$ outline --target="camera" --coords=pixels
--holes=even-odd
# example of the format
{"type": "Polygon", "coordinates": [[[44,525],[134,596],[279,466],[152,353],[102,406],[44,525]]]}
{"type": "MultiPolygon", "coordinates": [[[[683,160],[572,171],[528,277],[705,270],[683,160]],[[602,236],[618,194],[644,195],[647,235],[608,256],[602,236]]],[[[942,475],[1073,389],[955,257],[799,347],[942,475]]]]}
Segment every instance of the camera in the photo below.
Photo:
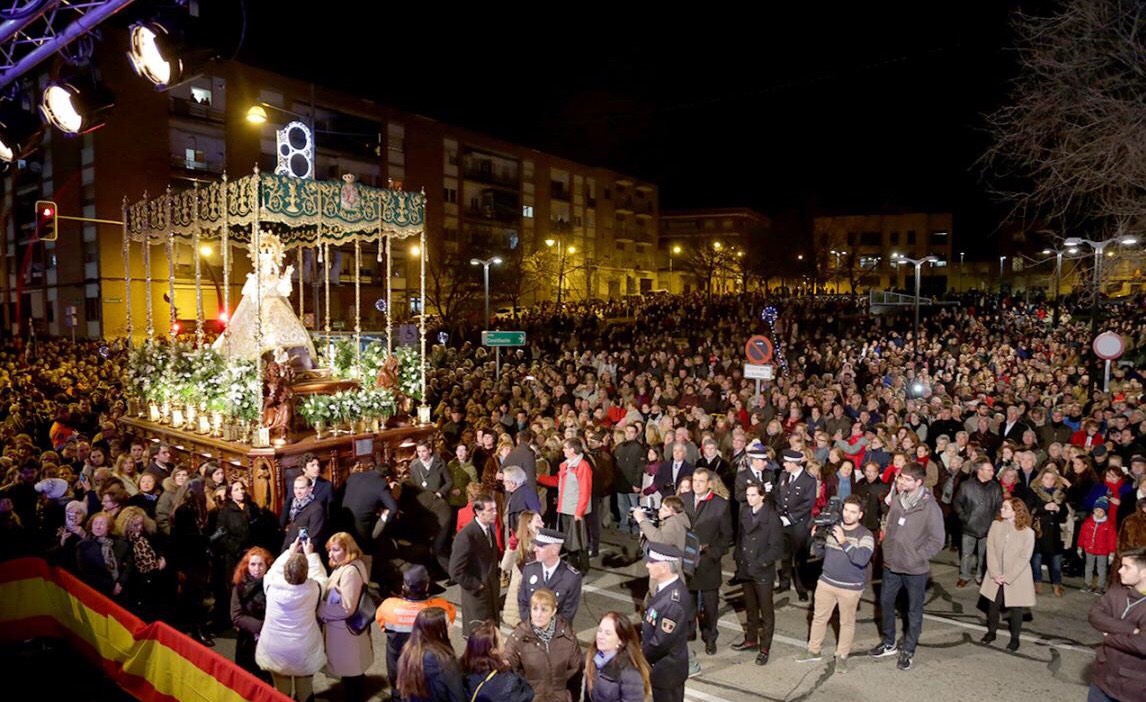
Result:
{"type": "Polygon", "coordinates": [[[825,542],[832,527],[842,523],[842,500],[837,496],[833,496],[829,500],[827,505],[820,513],[812,519],[813,533],[812,539],[821,542],[825,542]]]}
{"type": "Polygon", "coordinates": [[[661,521],[661,519],[658,512],[639,506],[635,506],[630,509],[630,514],[635,515],[638,511],[644,514],[646,520],[654,527],[658,527],[661,521]]]}
{"type": "Polygon", "coordinates": [[[298,532],[298,538],[300,542],[304,543],[309,541],[309,532],[307,527],[301,527],[298,532]]]}

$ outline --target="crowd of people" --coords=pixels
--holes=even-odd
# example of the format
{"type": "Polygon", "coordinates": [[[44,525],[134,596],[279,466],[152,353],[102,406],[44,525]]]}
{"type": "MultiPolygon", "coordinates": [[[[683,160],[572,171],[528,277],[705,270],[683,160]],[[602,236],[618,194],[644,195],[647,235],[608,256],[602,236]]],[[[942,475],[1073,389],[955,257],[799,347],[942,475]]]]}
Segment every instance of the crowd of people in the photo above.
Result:
{"type": "MultiPolygon", "coordinates": [[[[776,592],[791,589],[814,610],[804,663],[822,662],[828,620],[839,610],[834,673],[847,673],[860,595],[878,583],[881,642],[867,653],[911,670],[923,624],[922,607],[932,559],[945,548],[960,553],[956,588],[978,586],[990,645],[1005,615],[1013,651],[1019,647],[1022,619],[1040,597],[1096,597],[1090,623],[1105,634],[1091,693],[1118,700],[1136,699],[1123,672],[1131,659],[1143,666],[1146,578],[1146,409],[1138,367],[1116,364],[1106,392],[1090,345],[1092,327],[1068,309],[1056,320],[1041,303],[975,293],[925,315],[917,338],[905,319],[871,314],[862,300],[695,295],[538,308],[504,324],[526,330],[531,344],[494,361],[487,350],[462,338],[429,354],[429,390],[439,430],[407,465],[363,467],[336,487],[313,456],[287,478],[288,499],[278,515],[250,504],[246,486],[217,464],[181,465],[164,444],[147,446],[121,434],[123,349],[116,343],[39,341],[34,349],[0,348],[0,387],[10,406],[0,409],[0,556],[44,555],[145,619],[167,619],[207,646],[220,631],[237,629],[236,661],[302,701],[319,669],[341,680],[346,699],[364,699],[374,652],[361,620],[391,558],[386,534],[417,532],[423,551],[404,555],[392,597],[378,605],[376,622],[386,631],[390,695],[402,700],[520,699],[681,700],[686,678],[701,668],[690,638],[716,654],[723,557],[731,554],[746,616],[745,636],[731,646],[762,666],[770,662],[776,592]],[[584,574],[600,553],[604,528],[643,544],[651,584],[638,627],[623,613],[607,613],[587,651],[572,631],[584,574]],[[777,380],[758,385],[744,376],[743,342],[759,332],[773,340],[777,380]],[[455,607],[432,593],[435,579],[458,584],[466,649],[458,658],[447,637],[455,607]],[[907,599],[903,636],[897,636],[896,602],[907,599]],[[1067,592],[1063,577],[1081,577],[1082,593],[1067,592]]],[[[1115,305],[1104,326],[1121,333],[1132,351],[1146,346],[1142,298],[1115,305]]]]}

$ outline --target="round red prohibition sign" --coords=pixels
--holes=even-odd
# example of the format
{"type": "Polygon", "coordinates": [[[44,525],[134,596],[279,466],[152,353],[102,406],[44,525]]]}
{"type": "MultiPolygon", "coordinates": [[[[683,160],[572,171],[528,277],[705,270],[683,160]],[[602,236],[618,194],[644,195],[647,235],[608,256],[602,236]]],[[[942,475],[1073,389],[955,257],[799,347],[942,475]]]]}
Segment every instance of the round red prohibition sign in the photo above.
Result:
{"type": "Polygon", "coordinates": [[[749,363],[759,365],[769,363],[773,357],[773,346],[771,341],[767,337],[760,335],[756,335],[749,338],[746,344],[745,350],[746,358],[749,363]]]}
{"type": "Polygon", "coordinates": [[[1125,343],[1122,337],[1116,333],[1108,331],[1097,336],[1092,343],[1092,347],[1096,355],[1101,359],[1109,361],[1115,360],[1122,356],[1125,350],[1125,343]]]}

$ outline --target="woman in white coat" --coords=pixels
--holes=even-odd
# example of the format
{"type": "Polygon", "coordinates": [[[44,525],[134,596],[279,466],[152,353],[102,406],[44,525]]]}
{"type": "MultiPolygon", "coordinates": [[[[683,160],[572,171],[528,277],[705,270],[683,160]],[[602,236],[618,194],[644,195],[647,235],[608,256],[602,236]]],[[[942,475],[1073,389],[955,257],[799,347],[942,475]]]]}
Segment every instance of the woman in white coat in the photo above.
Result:
{"type": "Polygon", "coordinates": [[[359,702],[367,698],[365,673],[374,661],[370,628],[357,635],[347,627],[347,619],[356,612],[363,591],[368,581],[368,572],[355,540],[349,533],[339,532],[329,538],[326,547],[332,571],[326,583],[318,612],[324,626],[328,676],[342,678],[344,701],[359,702]]]}
{"type": "Polygon", "coordinates": [[[1013,652],[1019,648],[1023,616],[1037,603],[1030,560],[1034,550],[1035,538],[1030,512],[1021,499],[1012,497],[1003,501],[998,518],[991,524],[987,541],[987,566],[980,593],[988,601],[987,622],[988,631],[981,639],[982,643],[989,644],[995,639],[1001,612],[1006,609],[1011,638],[1006,650],[1013,652]]]}
{"type": "Polygon", "coordinates": [[[302,543],[297,538],[287,551],[277,558],[264,579],[266,598],[266,615],[256,648],[255,659],[260,668],[271,673],[276,689],[300,702],[307,700],[313,693],[313,675],[323,668],[326,662],[325,648],[316,613],[326,578],[326,572],[310,541],[302,543]]]}

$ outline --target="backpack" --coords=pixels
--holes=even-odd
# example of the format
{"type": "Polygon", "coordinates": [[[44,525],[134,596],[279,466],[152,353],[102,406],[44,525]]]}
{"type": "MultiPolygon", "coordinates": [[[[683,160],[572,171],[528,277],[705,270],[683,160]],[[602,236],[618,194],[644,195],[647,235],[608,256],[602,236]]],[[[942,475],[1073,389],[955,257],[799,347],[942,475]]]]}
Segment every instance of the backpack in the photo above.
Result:
{"type": "Polygon", "coordinates": [[[700,557],[700,543],[698,537],[692,529],[686,531],[686,537],[684,551],[684,555],[682,561],[682,569],[685,576],[690,577],[694,574],[700,557]]]}

